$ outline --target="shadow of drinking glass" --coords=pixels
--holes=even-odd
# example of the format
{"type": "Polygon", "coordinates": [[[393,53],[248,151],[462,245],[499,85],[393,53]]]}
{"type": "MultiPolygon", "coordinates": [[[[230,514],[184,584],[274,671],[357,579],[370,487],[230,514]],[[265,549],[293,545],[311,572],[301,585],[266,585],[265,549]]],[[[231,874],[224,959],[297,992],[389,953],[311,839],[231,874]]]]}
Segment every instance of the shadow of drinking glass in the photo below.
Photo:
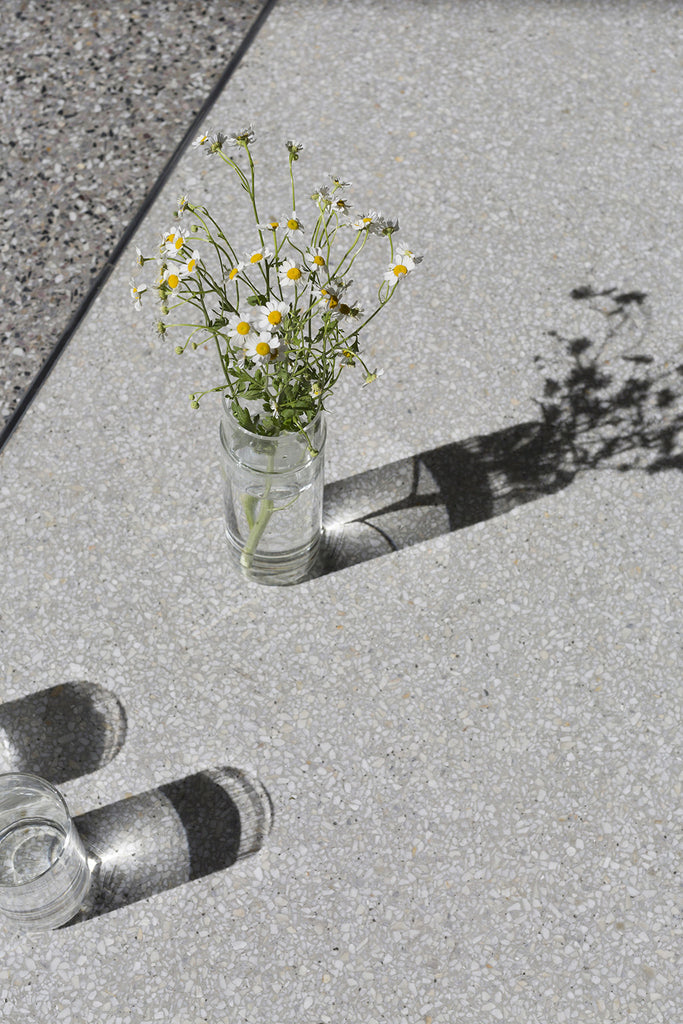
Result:
{"type": "Polygon", "coordinates": [[[124,745],[126,733],[126,714],[121,702],[109,689],[86,681],[70,681],[0,705],[0,772],[32,772],[56,785],[95,771],[110,762],[124,745]]]}
{"type": "Polygon", "coordinates": [[[258,852],[272,826],[273,810],[269,795],[263,785],[236,768],[222,767],[198,773],[92,811],[75,818],[74,822],[93,865],[93,881],[87,902],[78,915],[63,927],[69,927],[229,867],[239,859],[258,852]]]}
{"type": "Polygon", "coordinates": [[[600,328],[598,341],[586,336],[566,337],[555,331],[548,333],[555,343],[552,353],[534,360],[545,379],[538,419],[446,445],[331,484],[324,489],[325,540],[315,575],[322,576],[502,514],[520,505],[554,493],[569,485],[583,471],[610,468],[623,472],[638,469],[650,473],[683,468],[681,390],[683,365],[660,364],[641,349],[648,321],[647,297],[643,292],[582,287],[571,292],[572,300],[585,303],[597,315],[600,328]]]}

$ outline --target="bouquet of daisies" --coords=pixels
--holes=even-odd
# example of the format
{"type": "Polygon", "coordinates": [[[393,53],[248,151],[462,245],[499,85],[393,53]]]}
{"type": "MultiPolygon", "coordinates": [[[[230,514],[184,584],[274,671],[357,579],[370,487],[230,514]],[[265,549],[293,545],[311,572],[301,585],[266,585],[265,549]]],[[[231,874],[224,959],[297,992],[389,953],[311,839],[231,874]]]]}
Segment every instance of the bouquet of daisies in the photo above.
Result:
{"type": "MultiPolygon", "coordinates": [[[[331,175],[331,184],[320,187],[311,196],[313,212],[305,218],[313,224],[308,234],[298,212],[294,168],[303,147],[294,141],[287,141],[291,209],[284,217],[263,219],[258,209],[253,155],[254,132],[252,127],[230,137],[218,131],[201,135],[192,145],[223,161],[235,173],[251,204],[256,227],[251,247],[239,248],[206,207],[180,197],[174,227],[164,233],[157,253],[147,257],[138,250],[138,268],[152,261],[158,269],[154,286],[162,312],[156,326],[162,337],[183,330],[186,339],[174,349],[180,354],[207,344],[214,346],[224,378],[219,384],[190,396],[193,408],[210,392],[228,392],[232,411],[242,427],[259,435],[276,436],[287,431],[302,431],[313,421],[347,367],[361,367],[364,386],[374,382],[383,371],[369,367],[361,354],[360,335],[422,258],[397,241],[398,223],[371,209],[354,215],[347,199],[349,184],[331,175]],[[387,249],[386,262],[379,279],[374,307],[367,313],[354,298],[350,273],[369,240],[385,242],[387,249]]],[[[131,294],[138,308],[149,286],[131,281],[131,294]]]]}

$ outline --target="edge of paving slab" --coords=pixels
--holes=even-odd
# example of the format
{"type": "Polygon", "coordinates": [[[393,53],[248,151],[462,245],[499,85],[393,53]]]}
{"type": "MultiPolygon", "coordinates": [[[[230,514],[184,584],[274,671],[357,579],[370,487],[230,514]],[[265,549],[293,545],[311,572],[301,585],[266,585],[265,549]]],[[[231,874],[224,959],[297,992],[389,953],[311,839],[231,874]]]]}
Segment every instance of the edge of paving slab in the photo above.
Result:
{"type": "Polygon", "coordinates": [[[4,448],[51,372],[95,300],[105,285],[111,273],[190,143],[235,72],[278,0],[265,0],[264,4],[228,63],[193,119],[183,137],[131,219],[94,281],[41,367],[32,380],[0,433],[0,454],[4,448]]]}

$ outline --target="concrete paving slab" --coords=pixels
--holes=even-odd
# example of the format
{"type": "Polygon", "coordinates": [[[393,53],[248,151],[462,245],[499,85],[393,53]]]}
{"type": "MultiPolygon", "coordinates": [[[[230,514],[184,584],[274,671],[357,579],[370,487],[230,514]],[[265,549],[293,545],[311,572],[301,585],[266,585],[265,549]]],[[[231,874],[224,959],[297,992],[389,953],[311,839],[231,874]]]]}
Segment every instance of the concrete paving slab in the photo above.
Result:
{"type": "MultiPolygon", "coordinates": [[[[401,216],[401,235],[426,257],[369,340],[369,354],[386,372],[371,390],[348,380],[329,409],[328,492],[357,558],[293,589],[265,590],[234,575],[222,535],[215,404],[191,411],[186,397],[211,374],[209,354],[177,355],[153,330],[153,311],[129,305],[130,264],[122,260],[1,457],[3,696],[8,703],[77,679],[112,692],[127,718],[125,741],[113,760],[62,787],[75,816],[150,846],[125,815],[126,798],[145,815],[157,808],[162,859],[157,880],[135,879],[130,899],[50,935],[5,939],[1,986],[9,1019],[128,1022],[464,1022],[672,1021],[680,1017],[681,904],[680,389],[681,286],[680,109],[681,11],[676,5],[442,3],[287,0],[276,7],[214,110],[209,123],[232,132],[253,120],[267,203],[279,211],[288,194],[276,177],[286,137],[302,138],[301,176],[317,187],[329,169],[353,180],[352,202],[401,216]],[[208,782],[246,779],[221,804],[230,821],[243,814],[249,847],[229,865],[194,871],[187,800],[208,782]],[[374,516],[397,543],[386,553],[369,552],[362,533],[374,516]],[[436,518],[418,521],[414,496],[435,494],[436,518]]],[[[239,203],[217,164],[190,148],[131,245],[154,247],[181,192],[208,201],[225,216],[239,203]]]]}
{"type": "Polygon", "coordinates": [[[9,428],[39,374],[68,337],[91,294],[104,281],[127,229],[134,224],[147,197],[212,92],[217,87],[265,7],[263,0],[222,0],[199,4],[160,0],[142,3],[120,0],[105,5],[77,0],[66,5],[49,0],[8,0],[3,6],[3,31],[0,43],[3,65],[3,102],[0,108],[1,188],[5,224],[0,249],[0,299],[3,309],[0,348],[0,426],[9,428]]]}

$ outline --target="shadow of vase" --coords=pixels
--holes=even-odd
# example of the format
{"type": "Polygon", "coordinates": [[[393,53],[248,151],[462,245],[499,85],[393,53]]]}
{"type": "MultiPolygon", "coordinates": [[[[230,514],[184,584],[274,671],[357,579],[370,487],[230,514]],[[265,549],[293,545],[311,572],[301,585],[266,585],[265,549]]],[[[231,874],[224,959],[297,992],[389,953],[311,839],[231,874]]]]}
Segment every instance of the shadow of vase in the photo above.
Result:
{"type": "Polygon", "coordinates": [[[313,576],[325,575],[501,515],[521,505],[556,493],[571,484],[579,473],[607,468],[619,471],[640,470],[651,474],[683,468],[681,390],[683,367],[665,359],[662,367],[640,347],[648,321],[647,294],[637,291],[597,290],[588,286],[572,290],[571,297],[597,316],[600,333],[598,341],[586,336],[570,337],[549,330],[553,351],[533,361],[545,376],[542,397],[535,400],[540,418],[494,432],[451,443],[327,485],[324,494],[325,541],[313,576]]]}
{"type": "Polygon", "coordinates": [[[239,859],[258,852],[272,826],[273,810],[269,795],[261,783],[235,768],[223,767],[198,773],[78,816],[74,821],[92,864],[93,880],[88,899],[79,914],[63,927],[69,927],[230,867],[239,859]]]}
{"type": "Polygon", "coordinates": [[[98,684],[82,681],[70,681],[0,705],[0,770],[4,772],[32,772],[56,785],[93,772],[107,764],[119,753],[125,741],[127,724],[125,710],[114,693],[98,684]]]}
{"type": "Polygon", "coordinates": [[[325,519],[325,544],[317,575],[324,575],[503,514],[520,505],[557,492],[572,483],[576,472],[562,464],[562,451],[553,444],[553,435],[541,422],[531,421],[496,432],[445,445],[326,486],[324,497],[325,519]]]}

